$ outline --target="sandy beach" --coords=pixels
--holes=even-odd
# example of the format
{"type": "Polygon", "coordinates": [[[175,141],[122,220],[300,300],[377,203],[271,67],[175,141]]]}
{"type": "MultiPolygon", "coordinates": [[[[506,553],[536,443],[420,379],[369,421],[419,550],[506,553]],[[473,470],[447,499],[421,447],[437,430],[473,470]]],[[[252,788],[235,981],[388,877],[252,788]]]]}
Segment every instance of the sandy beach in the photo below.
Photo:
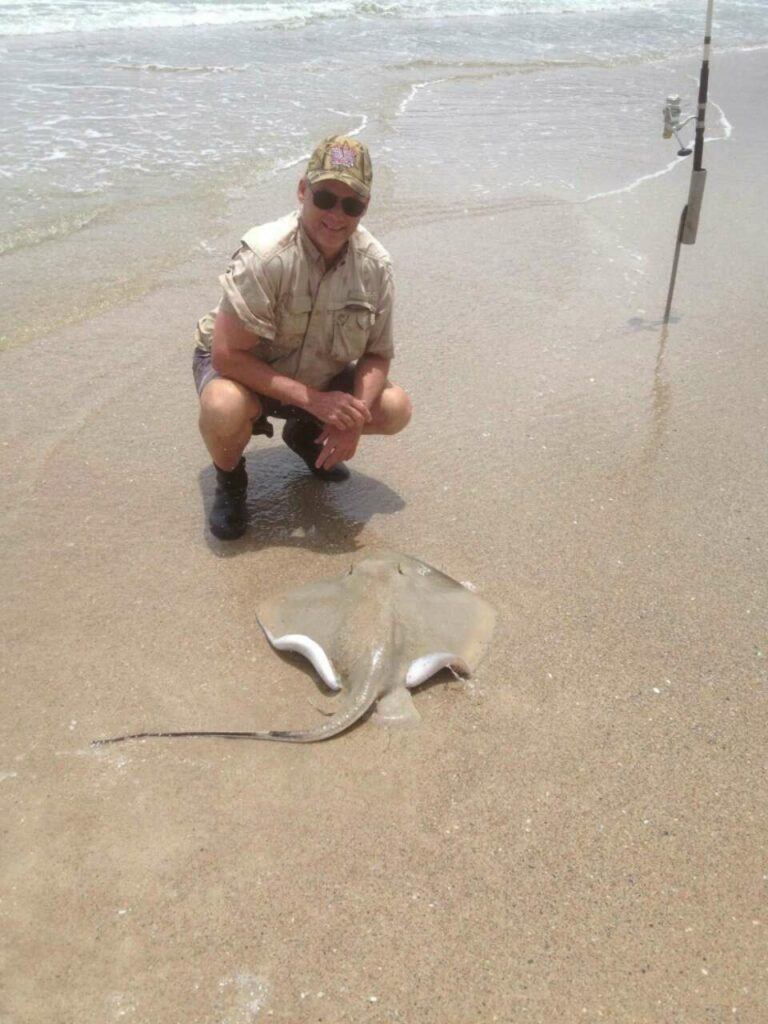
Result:
{"type": "MultiPolygon", "coordinates": [[[[403,436],[367,440],[342,487],[320,485],[278,441],[255,440],[248,451],[250,530],[240,542],[218,543],[205,530],[213,475],[197,430],[191,363],[193,322],[216,298],[222,253],[197,252],[170,284],[2,352],[2,688],[2,1024],[251,1024],[256,1021],[442,1024],[613,1022],[617,1024],[758,1024],[765,1019],[768,857],[766,819],[766,460],[765,118],[768,54],[761,50],[717,57],[717,99],[734,133],[705,149],[708,180],[698,242],[683,250],[671,325],[660,326],[679,212],[686,198],[689,163],[627,190],[585,202],[511,203],[405,218],[372,208],[369,226],[392,253],[398,277],[398,354],[392,376],[412,393],[416,416],[403,436]],[[330,743],[306,746],[204,740],[139,742],[94,750],[91,739],[144,728],[294,728],[315,722],[316,677],[298,657],[277,657],[258,628],[254,609],[268,593],[339,573],[358,554],[381,548],[404,551],[477,588],[498,612],[495,638],[474,679],[458,683],[447,673],[414,693],[422,724],[406,731],[365,723],[330,743]]],[[[258,193],[259,211],[290,209],[297,173],[289,168],[258,193]]],[[[246,227],[244,201],[231,212],[233,234],[246,227]]]]}

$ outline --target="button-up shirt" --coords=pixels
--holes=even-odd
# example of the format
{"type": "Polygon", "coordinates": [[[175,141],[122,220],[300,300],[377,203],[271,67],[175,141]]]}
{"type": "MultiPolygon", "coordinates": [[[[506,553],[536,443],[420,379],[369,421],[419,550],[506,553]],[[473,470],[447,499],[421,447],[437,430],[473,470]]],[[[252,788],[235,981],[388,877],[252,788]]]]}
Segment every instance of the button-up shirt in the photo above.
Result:
{"type": "Polygon", "coordinates": [[[349,363],[368,353],[391,359],[393,355],[392,327],[393,281],[389,254],[363,226],[358,226],[338,261],[327,270],[322,256],[305,231],[296,212],[278,220],[249,230],[220,280],[224,292],[219,305],[198,322],[196,340],[198,348],[211,350],[215,316],[221,309],[238,317],[245,329],[255,336],[251,352],[279,372],[321,390],[349,363]]]}

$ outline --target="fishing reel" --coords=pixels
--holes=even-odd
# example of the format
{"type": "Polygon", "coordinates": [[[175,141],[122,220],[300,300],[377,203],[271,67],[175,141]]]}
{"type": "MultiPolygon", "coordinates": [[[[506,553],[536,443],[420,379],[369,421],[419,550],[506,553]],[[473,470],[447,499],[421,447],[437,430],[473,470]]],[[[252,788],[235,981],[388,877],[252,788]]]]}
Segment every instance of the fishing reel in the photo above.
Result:
{"type": "Polygon", "coordinates": [[[679,145],[678,156],[686,156],[692,154],[692,149],[684,145],[678,134],[689,122],[697,120],[695,114],[687,116],[682,115],[680,97],[676,95],[669,95],[663,110],[664,121],[663,138],[668,139],[674,135],[679,145]]]}

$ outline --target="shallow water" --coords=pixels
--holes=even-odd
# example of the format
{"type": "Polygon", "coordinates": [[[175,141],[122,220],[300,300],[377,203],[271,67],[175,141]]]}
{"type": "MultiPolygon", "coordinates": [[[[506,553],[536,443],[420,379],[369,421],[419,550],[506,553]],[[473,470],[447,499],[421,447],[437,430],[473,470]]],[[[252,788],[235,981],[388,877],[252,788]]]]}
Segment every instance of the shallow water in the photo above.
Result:
{"type": "MultiPolygon", "coordinates": [[[[348,0],[200,3],[164,0],[139,3],[0,2],[3,122],[0,132],[0,270],[15,298],[3,334],[18,338],[145,290],[195,252],[226,255],[236,242],[230,227],[232,212],[281,170],[300,165],[318,138],[329,132],[360,133],[375,155],[378,225],[472,208],[580,199],[626,186],[675,162],[674,148],[660,139],[661,107],[668,91],[679,90],[693,106],[704,10],[700,1],[631,0],[619,6],[601,0],[455,0],[439,4],[353,2],[348,0]]],[[[747,0],[717,12],[715,48],[751,48],[768,42],[768,9],[758,0],[747,0]]],[[[709,113],[714,137],[725,133],[716,107],[709,113]]],[[[255,203],[251,219],[265,220],[283,211],[261,212],[255,203]]]]}

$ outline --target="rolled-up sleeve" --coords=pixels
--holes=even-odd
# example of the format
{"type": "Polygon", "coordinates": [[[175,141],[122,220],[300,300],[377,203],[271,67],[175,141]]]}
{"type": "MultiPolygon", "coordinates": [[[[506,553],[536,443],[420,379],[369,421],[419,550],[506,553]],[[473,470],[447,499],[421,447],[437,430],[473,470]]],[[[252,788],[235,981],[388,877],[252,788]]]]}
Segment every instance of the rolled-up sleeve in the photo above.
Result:
{"type": "Polygon", "coordinates": [[[275,310],[275,297],[262,260],[247,246],[243,245],[233,256],[225,273],[219,278],[224,294],[223,309],[231,309],[247,330],[255,335],[273,340],[276,333],[275,310]]]}
{"type": "Polygon", "coordinates": [[[371,329],[365,350],[366,354],[375,355],[391,360],[394,356],[393,329],[394,284],[391,265],[387,263],[383,269],[381,286],[376,310],[374,323],[371,329]]]}

